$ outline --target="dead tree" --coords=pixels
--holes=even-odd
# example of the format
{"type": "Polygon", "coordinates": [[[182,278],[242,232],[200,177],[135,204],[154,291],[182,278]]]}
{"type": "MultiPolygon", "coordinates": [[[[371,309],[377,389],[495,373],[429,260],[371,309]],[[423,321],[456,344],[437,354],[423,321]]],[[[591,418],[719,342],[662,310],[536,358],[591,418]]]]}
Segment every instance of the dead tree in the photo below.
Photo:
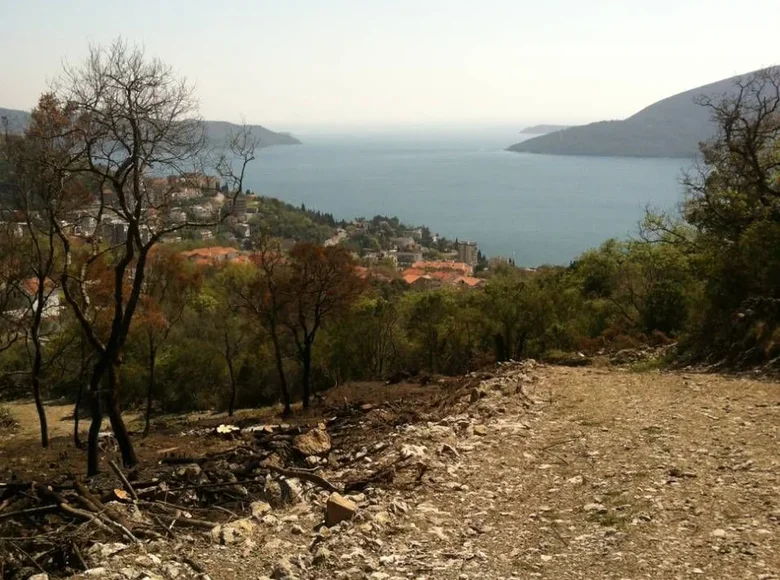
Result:
{"type": "Polygon", "coordinates": [[[132,466],[138,461],[118,404],[121,355],[142,293],[150,250],[165,236],[187,227],[215,225],[217,221],[171,220],[175,186],[202,187],[204,178],[205,134],[191,86],[175,76],[170,67],[119,40],[107,48],[93,46],[83,66],[67,68],[55,89],[58,100],[71,106],[69,134],[75,136],[69,159],[58,168],[62,175],[77,174],[92,187],[92,198],[66,223],[51,217],[62,247],[63,265],[59,278],[66,298],[96,355],[89,381],[89,393],[93,401],[88,443],[88,474],[98,473],[98,435],[103,417],[102,406],[106,407],[125,465],[132,466]],[[93,293],[99,289],[92,277],[99,266],[110,268],[107,297],[97,316],[93,293]],[[150,187],[148,177],[175,176],[170,187],[150,187]]]}

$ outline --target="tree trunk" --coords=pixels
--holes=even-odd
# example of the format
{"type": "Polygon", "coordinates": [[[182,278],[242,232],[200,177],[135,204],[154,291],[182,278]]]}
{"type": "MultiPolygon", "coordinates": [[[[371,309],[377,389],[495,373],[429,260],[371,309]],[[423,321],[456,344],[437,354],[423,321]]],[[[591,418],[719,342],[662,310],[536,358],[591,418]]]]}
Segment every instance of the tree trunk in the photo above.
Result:
{"type": "Polygon", "coordinates": [[[508,359],[507,353],[506,342],[503,335],[500,333],[495,333],[493,339],[494,337],[495,357],[497,362],[502,362],[508,359]]]}
{"type": "Polygon", "coordinates": [[[109,380],[108,407],[109,417],[114,435],[121,452],[124,467],[132,467],[138,464],[137,457],[127,428],[122,418],[118,402],[119,380],[119,370],[118,365],[111,365],[108,370],[109,380]]]}
{"type": "Polygon", "coordinates": [[[226,358],[228,367],[231,386],[231,394],[229,402],[228,415],[230,417],[232,417],[234,413],[237,396],[237,386],[232,358],[229,352],[226,358]]]}
{"type": "Polygon", "coordinates": [[[74,429],[73,434],[74,446],[78,449],[83,449],[83,444],[80,438],[79,431],[80,415],[80,411],[83,392],[83,384],[84,376],[79,376],[79,384],[74,407],[74,429]]]}
{"type": "Polygon", "coordinates": [[[157,352],[155,347],[150,347],[149,354],[149,374],[146,400],[145,423],[143,434],[143,438],[148,435],[150,428],[150,420],[152,408],[153,398],[155,390],[156,353],[157,352]]]}
{"type": "Polygon", "coordinates": [[[34,350],[31,372],[31,380],[34,399],[36,409],[39,419],[42,448],[49,447],[47,418],[41,397],[41,387],[40,380],[43,362],[42,357],[42,346],[40,338],[40,329],[42,312],[45,304],[44,300],[43,291],[44,280],[38,280],[39,288],[33,323],[31,330],[31,334],[34,350]]]}
{"type": "Polygon", "coordinates": [[[291,402],[284,369],[282,353],[275,323],[272,322],[270,325],[272,341],[274,348],[275,363],[280,382],[280,389],[284,407],[282,415],[287,416],[292,415],[291,402]]]}
{"type": "Polygon", "coordinates": [[[105,364],[101,359],[95,364],[90,381],[89,391],[91,396],[91,422],[88,434],[88,471],[87,475],[91,477],[99,473],[99,460],[98,437],[101,428],[103,416],[102,411],[101,391],[100,386],[105,370],[105,364]]]}
{"type": "Polygon", "coordinates": [[[302,357],[303,368],[302,377],[302,386],[303,408],[308,410],[310,399],[310,386],[311,364],[311,344],[307,342],[304,346],[302,357]]]}
{"type": "Polygon", "coordinates": [[[49,444],[47,419],[41,396],[40,376],[42,363],[40,348],[40,344],[36,339],[34,362],[32,372],[32,386],[36,410],[39,418],[42,448],[48,448],[49,444]]]}

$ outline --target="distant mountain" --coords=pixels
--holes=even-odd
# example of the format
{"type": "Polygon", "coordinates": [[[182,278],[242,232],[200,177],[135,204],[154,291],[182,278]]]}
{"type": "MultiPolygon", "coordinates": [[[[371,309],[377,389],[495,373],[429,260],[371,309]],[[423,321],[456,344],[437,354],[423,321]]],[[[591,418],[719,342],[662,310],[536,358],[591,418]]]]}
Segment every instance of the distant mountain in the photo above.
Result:
{"type": "Polygon", "coordinates": [[[544,135],[549,133],[566,129],[571,126],[565,125],[541,124],[523,128],[519,133],[523,134],[544,135]]]}
{"type": "MultiPolygon", "coordinates": [[[[0,119],[5,118],[8,122],[8,127],[11,132],[18,132],[23,130],[29,121],[30,115],[28,112],[12,109],[0,108],[0,119]]],[[[0,126],[0,130],[4,130],[4,126],[0,126]]]]}
{"type": "MultiPolygon", "coordinates": [[[[260,140],[260,146],[265,147],[275,145],[295,145],[302,143],[290,134],[283,132],[275,132],[259,125],[249,125],[252,131],[252,135],[260,140]]],[[[221,144],[226,143],[231,132],[240,128],[239,126],[232,123],[221,121],[205,121],[206,134],[211,142],[215,144],[221,144]]]]}
{"type": "Polygon", "coordinates": [[[697,153],[699,143],[714,136],[715,128],[710,118],[710,110],[693,102],[697,96],[706,95],[717,98],[731,93],[735,90],[735,81],[749,75],[741,75],[696,88],[664,99],[651,105],[622,121],[604,121],[570,128],[526,140],[509,147],[508,151],[564,155],[651,157],[692,157],[697,153]]]}
{"type": "MultiPolygon", "coordinates": [[[[259,138],[261,147],[276,145],[289,145],[302,144],[299,140],[288,133],[278,133],[259,125],[250,125],[253,135],[259,138]]],[[[226,143],[231,130],[239,129],[237,125],[222,121],[205,121],[205,129],[210,142],[220,145],[226,143]]],[[[28,124],[30,117],[30,113],[25,111],[0,108],[0,118],[4,117],[8,119],[10,131],[15,132],[22,131],[28,124]]]]}

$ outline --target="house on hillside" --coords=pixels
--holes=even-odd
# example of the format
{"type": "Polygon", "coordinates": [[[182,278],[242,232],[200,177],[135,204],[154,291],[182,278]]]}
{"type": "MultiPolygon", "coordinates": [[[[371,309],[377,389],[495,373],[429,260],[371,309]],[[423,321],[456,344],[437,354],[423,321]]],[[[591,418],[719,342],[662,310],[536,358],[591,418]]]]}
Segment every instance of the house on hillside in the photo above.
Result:
{"type": "Polygon", "coordinates": [[[397,259],[398,267],[409,267],[422,260],[422,252],[418,250],[414,251],[399,251],[395,254],[397,259]]]}
{"type": "Polygon", "coordinates": [[[198,265],[207,266],[219,266],[231,262],[240,261],[243,256],[239,250],[231,247],[207,247],[181,252],[181,255],[190,261],[198,265]]]}

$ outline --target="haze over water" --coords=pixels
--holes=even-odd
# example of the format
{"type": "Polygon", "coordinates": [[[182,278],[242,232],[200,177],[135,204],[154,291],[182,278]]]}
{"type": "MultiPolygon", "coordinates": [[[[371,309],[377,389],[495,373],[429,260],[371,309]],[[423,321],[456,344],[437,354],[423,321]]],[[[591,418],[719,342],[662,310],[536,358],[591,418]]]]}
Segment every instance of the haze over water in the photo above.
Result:
{"type": "Polygon", "coordinates": [[[547,156],[506,152],[503,148],[521,139],[515,132],[497,132],[357,134],[297,134],[305,145],[264,148],[250,168],[248,186],[252,191],[330,213],[338,218],[371,217],[377,214],[397,216],[410,225],[427,225],[445,237],[474,240],[488,256],[513,256],[518,265],[567,264],[579,254],[611,237],[624,238],[634,233],[647,205],[671,210],[681,197],[680,177],[690,160],[547,156]]]}

